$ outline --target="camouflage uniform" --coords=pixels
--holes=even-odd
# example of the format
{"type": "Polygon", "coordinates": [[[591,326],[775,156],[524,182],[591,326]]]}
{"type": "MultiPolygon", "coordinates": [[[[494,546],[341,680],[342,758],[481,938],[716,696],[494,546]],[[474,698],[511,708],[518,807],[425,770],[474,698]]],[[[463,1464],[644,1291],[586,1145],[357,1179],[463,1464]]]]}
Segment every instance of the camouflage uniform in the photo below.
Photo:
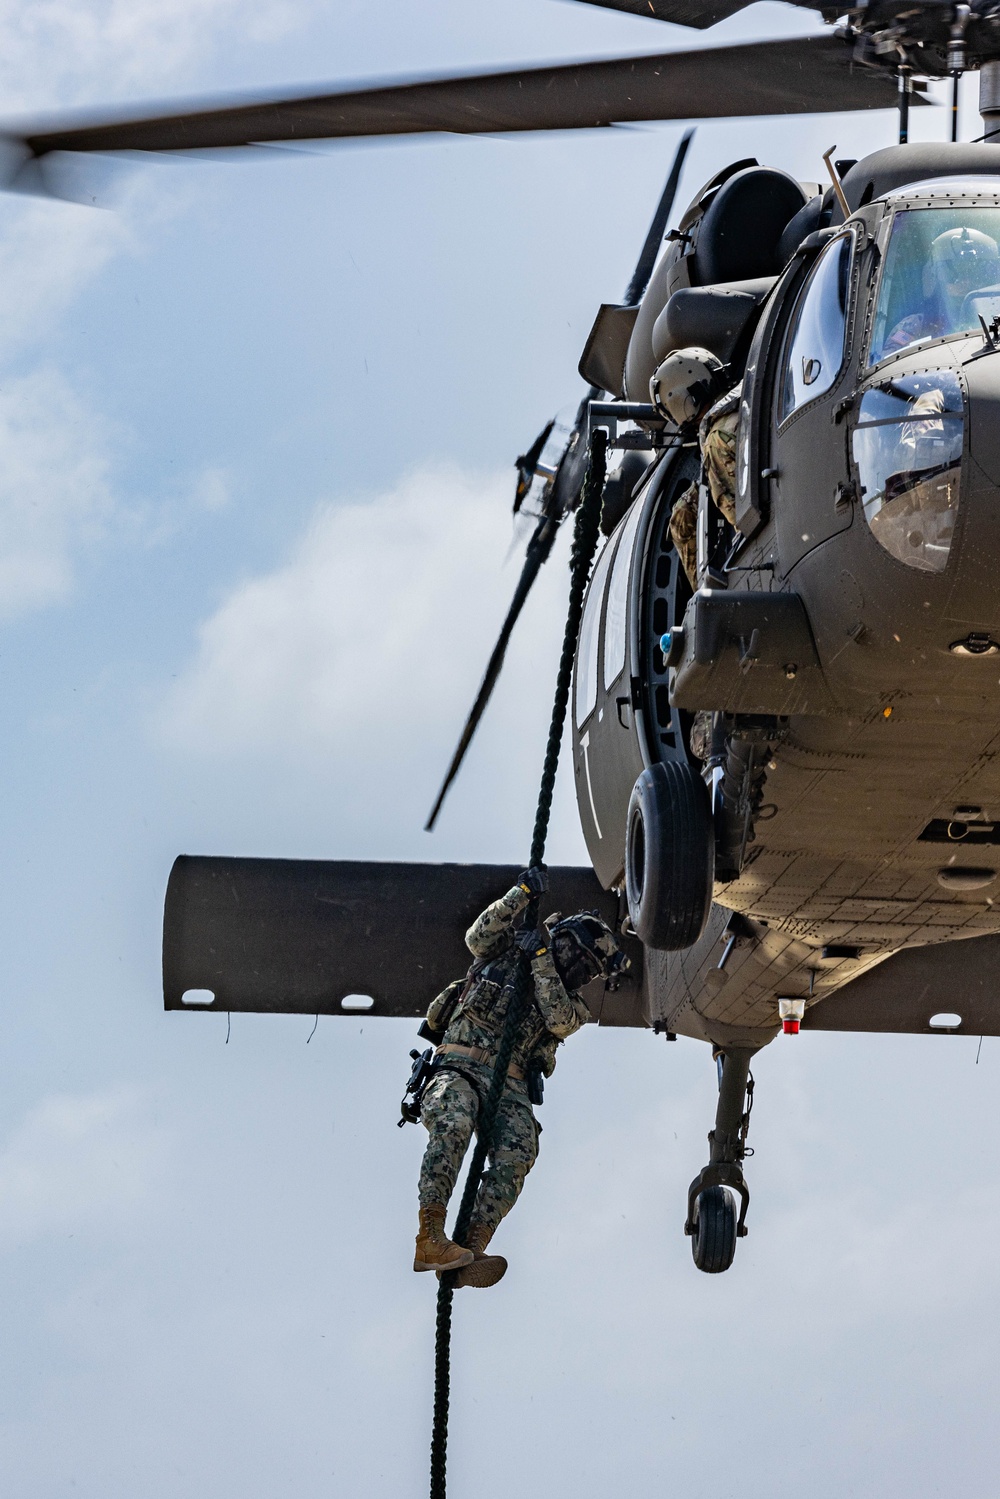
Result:
{"type": "Polygon", "coordinates": [[[741,389],[738,387],[714,404],[703,420],[699,432],[704,471],[712,499],[729,524],[735,526],[735,506],[738,418],[741,389]]]}
{"type": "MultiPolygon", "coordinates": [[[[740,386],[714,404],[703,419],[699,431],[703,472],[712,500],[728,522],[735,526],[736,458],[740,386]]],[[[693,484],[676,500],[670,519],[671,537],[692,588],[696,587],[698,484],[693,484]]]]}
{"type": "Polygon", "coordinates": [[[698,483],[692,483],[675,502],[670,518],[669,529],[674,546],[692,589],[696,587],[698,483]]]}
{"type": "MultiPolygon", "coordinates": [[[[456,1055],[446,1056],[424,1095],[420,1117],[430,1133],[418,1180],[420,1206],[447,1205],[488,1092],[507,1008],[521,955],[512,943],[511,924],[531,898],[517,885],[478,918],[466,935],[466,944],[477,960],[469,980],[452,984],[432,1002],[426,1018],[431,1029],[437,1030],[457,996],[462,996],[445,1032],[442,1044],[478,1048],[487,1054],[482,1062],[456,1055]]],[[[524,1080],[508,1076],[499,1108],[495,1134],[474,1215],[493,1231],[513,1205],[537,1156],[540,1128],[534,1116],[524,1080]]],[[[539,1066],[546,1077],[553,1075],[557,1046],[591,1018],[584,1001],[566,991],[549,950],[530,960],[535,995],[515,1039],[511,1065],[526,1074],[530,1065],[539,1066]]]]}

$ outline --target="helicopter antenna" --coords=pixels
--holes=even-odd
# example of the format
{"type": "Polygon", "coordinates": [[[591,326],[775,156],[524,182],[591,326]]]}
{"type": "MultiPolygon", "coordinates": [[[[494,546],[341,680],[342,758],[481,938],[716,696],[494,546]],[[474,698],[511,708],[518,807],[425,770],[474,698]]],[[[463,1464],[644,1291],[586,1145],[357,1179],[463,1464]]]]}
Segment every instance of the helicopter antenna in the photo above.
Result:
{"type": "Polygon", "coordinates": [[[846,221],[851,211],[843,189],[839,175],[831,159],[833,154],[837,148],[836,144],[823,154],[822,158],[826,166],[832,182],[835,194],[846,221]]]}

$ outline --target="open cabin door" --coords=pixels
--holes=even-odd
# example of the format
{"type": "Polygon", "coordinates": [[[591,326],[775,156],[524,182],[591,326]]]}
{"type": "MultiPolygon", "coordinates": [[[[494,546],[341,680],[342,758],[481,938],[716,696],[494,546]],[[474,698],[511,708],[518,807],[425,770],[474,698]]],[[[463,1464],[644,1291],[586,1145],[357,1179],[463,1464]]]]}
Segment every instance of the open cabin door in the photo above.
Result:
{"type": "Polygon", "coordinates": [[[585,839],[599,880],[606,889],[618,882],[624,866],[625,813],[632,787],[643,766],[635,735],[633,697],[630,680],[628,603],[633,553],[647,500],[636,500],[601,552],[588,587],[576,658],[572,696],[576,790],[585,839]]]}

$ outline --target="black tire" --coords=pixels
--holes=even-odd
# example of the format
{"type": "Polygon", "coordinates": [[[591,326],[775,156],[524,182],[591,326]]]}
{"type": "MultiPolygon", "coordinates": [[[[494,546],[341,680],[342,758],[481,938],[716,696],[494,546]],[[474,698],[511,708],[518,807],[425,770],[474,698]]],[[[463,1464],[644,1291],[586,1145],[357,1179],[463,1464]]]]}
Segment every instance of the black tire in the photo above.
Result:
{"type": "Polygon", "coordinates": [[[730,1267],[734,1259],[737,1237],[737,1216],[733,1194],[723,1187],[713,1185],[700,1193],[695,1202],[694,1219],[695,1231],[692,1237],[692,1253],[696,1268],[707,1273],[722,1273],[730,1267]]]}
{"type": "Polygon", "coordinates": [[[625,858],[626,891],[631,925],[644,944],[657,950],[681,950],[689,947],[702,935],[711,909],[714,872],[715,843],[708,790],[700,775],[685,761],[669,761],[646,768],[635,783],[628,810],[625,858]]]}

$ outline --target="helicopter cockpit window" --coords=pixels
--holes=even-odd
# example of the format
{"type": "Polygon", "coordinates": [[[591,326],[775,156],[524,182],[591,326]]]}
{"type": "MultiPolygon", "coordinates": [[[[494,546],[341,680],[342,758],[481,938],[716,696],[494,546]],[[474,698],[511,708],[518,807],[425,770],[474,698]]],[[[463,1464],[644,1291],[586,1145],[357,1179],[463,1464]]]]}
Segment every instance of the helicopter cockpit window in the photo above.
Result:
{"type": "Polygon", "coordinates": [[[598,654],[602,605],[610,562],[615,551],[615,543],[611,539],[605,546],[594,569],[590,583],[579,636],[576,667],[575,711],[577,725],[581,726],[595,709],[598,695],[598,654]]]}
{"type": "Polygon", "coordinates": [[[989,325],[1000,313],[1000,207],[969,205],[897,211],[888,244],[875,315],[868,359],[869,366],[912,345],[961,333],[980,331],[980,316],[989,325]]]}
{"type": "Polygon", "coordinates": [[[853,234],[844,234],[832,242],[822,253],[799,298],[787,345],[780,394],[778,420],[782,422],[801,406],[830,389],[841,369],[845,350],[853,234]]]}
{"type": "Polygon", "coordinates": [[[957,512],[963,440],[963,405],[961,387],[954,371],[938,371],[883,381],[863,394],[852,442],[854,458],[859,472],[863,510],[873,535],[892,556],[918,570],[942,572],[949,556],[957,512]]]}

